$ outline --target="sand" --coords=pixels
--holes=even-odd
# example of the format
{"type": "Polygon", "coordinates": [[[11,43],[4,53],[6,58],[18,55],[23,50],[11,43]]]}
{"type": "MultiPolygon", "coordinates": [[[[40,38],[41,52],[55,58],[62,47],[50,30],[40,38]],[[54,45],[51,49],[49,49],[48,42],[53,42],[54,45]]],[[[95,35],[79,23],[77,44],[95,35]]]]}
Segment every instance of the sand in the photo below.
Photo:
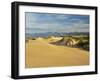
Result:
{"type": "Polygon", "coordinates": [[[48,42],[47,40],[40,38],[36,39],[38,40],[28,40],[30,41],[26,43],[26,53],[25,62],[26,60],[25,64],[26,62],[25,67],[27,68],[31,68],[46,67],[54,67],[69,66],[78,66],[85,65],[89,65],[89,52],[84,50],[82,50],[78,48],[74,48],[65,46],[62,46],[50,44],[49,45],[50,41],[48,42]]]}

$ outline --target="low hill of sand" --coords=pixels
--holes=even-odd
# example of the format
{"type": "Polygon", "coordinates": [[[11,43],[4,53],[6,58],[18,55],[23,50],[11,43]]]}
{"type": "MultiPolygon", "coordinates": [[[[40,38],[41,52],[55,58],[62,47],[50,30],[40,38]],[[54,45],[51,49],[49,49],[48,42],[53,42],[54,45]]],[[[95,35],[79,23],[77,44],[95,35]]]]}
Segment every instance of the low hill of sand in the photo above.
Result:
{"type": "Polygon", "coordinates": [[[45,40],[43,38],[39,37],[34,40],[45,40]]]}
{"type": "Polygon", "coordinates": [[[43,67],[52,67],[67,66],[73,66],[88,65],[89,63],[89,52],[87,51],[81,50],[77,48],[74,48],[56,45],[50,44],[50,40],[49,43],[47,39],[39,38],[35,39],[37,40],[32,40],[26,43],[26,62],[25,67],[28,68],[43,67]]]}

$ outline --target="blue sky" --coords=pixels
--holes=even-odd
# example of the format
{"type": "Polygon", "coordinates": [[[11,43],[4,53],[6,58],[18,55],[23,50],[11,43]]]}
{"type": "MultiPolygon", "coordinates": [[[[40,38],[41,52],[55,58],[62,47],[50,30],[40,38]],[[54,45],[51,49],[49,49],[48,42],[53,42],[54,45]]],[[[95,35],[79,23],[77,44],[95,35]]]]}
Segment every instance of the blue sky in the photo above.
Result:
{"type": "Polygon", "coordinates": [[[65,14],[58,14],[42,13],[34,13],[26,12],[25,14],[26,18],[25,16],[26,20],[26,33],[32,33],[30,34],[34,33],[32,34],[36,33],[40,33],[53,32],[65,32],[69,33],[70,32],[89,32],[89,16],[87,15],[81,15],[65,14]]]}

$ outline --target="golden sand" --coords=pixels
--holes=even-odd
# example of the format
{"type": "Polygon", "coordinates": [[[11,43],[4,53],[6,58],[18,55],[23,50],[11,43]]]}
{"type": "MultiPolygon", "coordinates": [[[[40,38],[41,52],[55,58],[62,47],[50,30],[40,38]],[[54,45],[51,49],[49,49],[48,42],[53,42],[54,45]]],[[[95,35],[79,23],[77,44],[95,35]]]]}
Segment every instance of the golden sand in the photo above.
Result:
{"type": "Polygon", "coordinates": [[[40,38],[36,40],[29,40],[26,44],[26,56],[25,60],[26,62],[25,66],[26,68],[30,68],[45,67],[52,67],[67,66],[75,66],[84,65],[88,65],[89,63],[89,52],[87,51],[76,48],[73,48],[65,46],[61,46],[50,44],[49,45],[50,40],[48,43],[45,39],[40,38]]]}

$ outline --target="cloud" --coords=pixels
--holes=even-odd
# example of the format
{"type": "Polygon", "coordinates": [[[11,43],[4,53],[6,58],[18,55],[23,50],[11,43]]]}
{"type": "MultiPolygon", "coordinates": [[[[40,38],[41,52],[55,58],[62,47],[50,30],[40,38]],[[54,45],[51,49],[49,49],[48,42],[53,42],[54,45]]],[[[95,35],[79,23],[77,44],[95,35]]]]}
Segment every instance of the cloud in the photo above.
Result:
{"type": "Polygon", "coordinates": [[[62,14],[56,14],[40,13],[30,13],[30,12],[28,13],[27,11],[26,16],[26,32],[30,33],[34,33],[39,32],[37,33],[42,32],[78,32],[76,31],[80,32],[78,31],[83,32],[89,32],[89,16],[87,15],[78,15],[62,14]]]}

